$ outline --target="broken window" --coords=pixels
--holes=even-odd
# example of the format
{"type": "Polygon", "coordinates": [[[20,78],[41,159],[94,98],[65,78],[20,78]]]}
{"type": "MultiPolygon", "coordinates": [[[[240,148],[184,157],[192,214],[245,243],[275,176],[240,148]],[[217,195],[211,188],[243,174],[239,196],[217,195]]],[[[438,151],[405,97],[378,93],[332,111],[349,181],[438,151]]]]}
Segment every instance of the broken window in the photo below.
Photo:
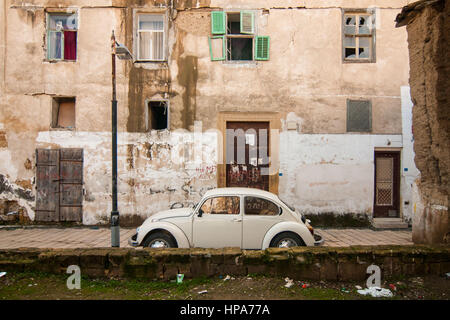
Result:
{"type": "Polygon", "coordinates": [[[54,98],[52,108],[52,128],[75,128],[75,97],[65,97],[63,98],[54,98]]]}
{"type": "Polygon", "coordinates": [[[147,127],[148,131],[153,130],[163,130],[168,129],[169,124],[168,121],[169,117],[168,116],[169,109],[168,108],[168,101],[149,101],[147,108],[147,127]]]}
{"type": "Polygon", "coordinates": [[[347,132],[370,132],[372,128],[371,125],[372,114],[371,107],[371,101],[367,100],[347,100],[347,132]]]}
{"type": "Polygon", "coordinates": [[[213,36],[209,38],[211,61],[219,60],[238,61],[269,60],[269,37],[265,36],[255,36],[255,15],[253,11],[230,12],[216,11],[211,12],[211,32],[213,36]]]}
{"type": "Polygon", "coordinates": [[[50,60],[62,60],[75,61],[77,57],[77,31],[78,27],[77,16],[75,13],[68,14],[64,13],[49,13],[47,21],[47,58],[50,60]]]}
{"type": "Polygon", "coordinates": [[[165,61],[165,28],[164,15],[160,14],[140,14],[138,17],[138,32],[137,30],[138,38],[138,53],[137,60],[142,61],[165,61]]]}
{"type": "Polygon", "coordinates": [[[375,34],[375,15],[364,11],[366,12],[345,12],[343,18],[343,51],[344,61],[363,61],[370,62],[374,61],[375,56],[374,52],[375,44],[374,46],[375,34]]]}

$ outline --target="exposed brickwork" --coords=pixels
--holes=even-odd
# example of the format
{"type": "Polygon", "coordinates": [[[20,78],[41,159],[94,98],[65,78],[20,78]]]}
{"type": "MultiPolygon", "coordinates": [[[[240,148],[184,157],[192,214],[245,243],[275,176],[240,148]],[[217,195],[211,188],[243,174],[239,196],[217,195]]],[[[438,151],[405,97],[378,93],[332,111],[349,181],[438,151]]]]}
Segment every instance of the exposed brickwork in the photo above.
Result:
{"type": "Polygon", "coordinates": [[[412,99],[414,103],[413,114],[413,125],[415,160],[416,165],[421,173],[419,188],[424,207],[416,211],[413,221],[413,242],[418,243],[436,243],[449,242],[450,227],[448,210],[449,198],[450,141],[449,137],[450,117],[450,63],[449,46],[450,30],[450,1],[441,1],[416,9],[403,19],[411,20],[407,26],[410,57],[410,82],[412,99]]]}

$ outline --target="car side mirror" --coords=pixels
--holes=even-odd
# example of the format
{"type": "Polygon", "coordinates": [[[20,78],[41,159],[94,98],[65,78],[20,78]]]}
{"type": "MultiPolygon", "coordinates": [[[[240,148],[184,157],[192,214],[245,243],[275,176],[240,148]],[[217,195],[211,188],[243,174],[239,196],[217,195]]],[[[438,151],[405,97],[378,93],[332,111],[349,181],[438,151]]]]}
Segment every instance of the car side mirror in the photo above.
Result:
{"type": "Polygon", "coordinates": [[[203,213],[204,213],[202,209],[200,208],[198,211],[198,217],[202,217],[203,213]]]}

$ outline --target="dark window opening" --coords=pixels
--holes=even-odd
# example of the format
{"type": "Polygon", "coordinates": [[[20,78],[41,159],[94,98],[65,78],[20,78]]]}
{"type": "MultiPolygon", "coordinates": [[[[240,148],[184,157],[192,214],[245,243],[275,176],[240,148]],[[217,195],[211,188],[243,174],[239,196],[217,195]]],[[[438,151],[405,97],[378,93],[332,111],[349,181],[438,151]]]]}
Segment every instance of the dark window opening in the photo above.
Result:
{"type": "Polygon", "coordinates": [[[240,13],[228,13],[227,16],[227,60],[242,61],[246,61],[253,60],[253,36],[241,32],[241,18],[240,13]]]}
{"type": "Polygon", "coordinates": [[[161,130],[168,129],[168,106],[166,101],[150,101],[148,104],[148,130],[161,130]]]}
{"type": "Polygon", "coordinates": [[[75,128],[75,97],[67,97],[69,98],[63,97],[65,98],[54,98],[52,104],[52,128],[75,128]]]}
{"type": "Polygon", "coordinates": [[[253,38],[228,38],[227,41],[228,53],[227,60],[253,60],[253,38]]]}
{"type": "Polygon", "coordinates": [[[240,29],[240,14],[238,13],[232,13],[227,15],[227,33],[230,34],[241,34],[240,29]]]}

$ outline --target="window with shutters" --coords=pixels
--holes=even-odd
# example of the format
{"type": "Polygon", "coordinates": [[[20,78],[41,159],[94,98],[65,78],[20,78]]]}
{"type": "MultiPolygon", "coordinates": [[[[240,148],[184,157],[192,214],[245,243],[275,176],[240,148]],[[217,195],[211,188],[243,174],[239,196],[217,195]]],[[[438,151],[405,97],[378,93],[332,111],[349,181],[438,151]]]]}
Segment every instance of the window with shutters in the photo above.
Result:
{"type": "Polygon", "coordinates": [[[372,124],[371,122],[372,118],[372,114],[371,101],[367,100],[347,100],[347,132],[371,132],[372,128],[372,124]]]}
{"type": "Polygon", "coordinates": [[[211,31],[212,35],[209,39],[211,61],[216,61],[220,60],[227,61],[242,61],[269,60],[269,36],[256,36],[255,11],[228,12],[220,11],[213,11],[211,14],[211,31]]]}
{"type": "Polygon", "coordinates": [[[165,15],[161,14],[139,14],[137,17],[137,61],[166,61],[166,56],[165,44],[166,42],[166,30],[165,15]]]}
{"type": "Polygon", "coordinates": [[[343,58],[344,62],[375,62],[375,13],[368,10],[361,11],[351,10],[346,10],[343,14],[343,58]]]}
{"type": "Polygon", "coordinates": [[[47,59],[51,60],[76,61],[77,57],[77,41],[78,21],[76,13],[47,13],[47,59]]]}

